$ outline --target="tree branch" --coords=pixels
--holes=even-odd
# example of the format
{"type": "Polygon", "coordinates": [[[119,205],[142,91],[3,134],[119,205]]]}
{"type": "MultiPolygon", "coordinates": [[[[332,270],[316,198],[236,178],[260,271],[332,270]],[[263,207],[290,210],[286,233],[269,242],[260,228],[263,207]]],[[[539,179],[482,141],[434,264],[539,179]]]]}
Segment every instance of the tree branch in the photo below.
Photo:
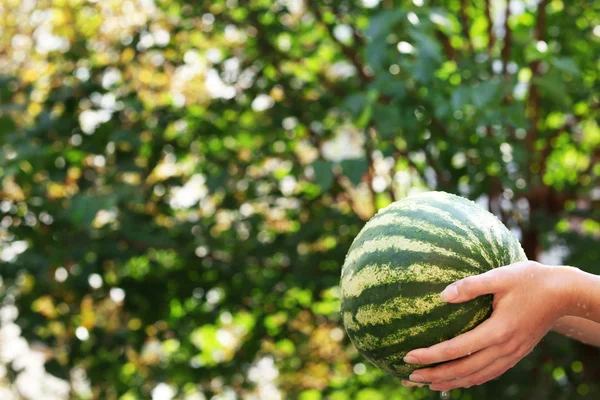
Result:
{"type": "Polygon", "coordinates": [[[444,137],[446,139],[450,138],[449,137],[447,127],[446,125],[434,117],[430,115],[431,121],[431,125],[435,127],[444,137]]]}
{"type": "Polygon", "coordinates": [[[396,151],[393,156],[395,162],[395,164],[400,157],[401,157],[406,160],[410,167],[416,171],[422,181],[423,181],[426,185],[427,181],[424,171],[423,171],[411,160],[407,151],[396,151]]]}
{"type": "Polygon", "coordinates": [[[485,0],[486,16],[487,24],[488,44],[487,49],[488,47],[488,55],[491,57],[496,38],[493,32],[493,22],[491,14],[491,7],[490,0],[485,0]]]}
{"type": "Polygon", "coordinates": [[[361,84],[363,87],[372,80],[371,76],[367,75],[363,64],[356,49],[348,46],[338,40],[334,34],[334,26],[325,22],[318,1],[310,1],[310,8],[316,18],[326,29],[330,38],[335,42],[336,42],[341,49],[343,53],[352,63],[356,69],[358,74],[361,79],[361,84]]]}
{"type": "MultiPolygon", "coordinates": [[[[280,52],[278,48],[272,45],[269,41],[260,23],[256,14],[252,13],[250,17],[259,33],[259,47],[262,51],[266,59],[272,59],[272,63],[278,72],[282,74],[281,67],[281,60],[289,60],[290,57],[280,52]]],[[[309,121],[301,121],[306,127],[308,135],[318,153],[319,159],[324,160],[325,158],[322,149],[322,144],[321,140],[315,131],[311,129],[309,121]]],[[[353,209],[356,209],[352,197],[348,192],[348,188],[345,187],[342,181],[344,177],[337,169],[333,169],[333,174],[335,183],[342,192],[347,195],[348,201],[353,209]]],[[[328,90],[335,93],[339,96],[346,95],[339,90],[342,90],[323,78],[321,81],[328,90]]],[[[322,192],[319,196],[310,202],[316,201],[327,193],[322,192]]],[[[334,39],[333,32],[333,28],[328,30],[334,39]]],[[[359,68],[359,73],[364,71],[359,68]]],[[[315,7],[318,13],[318,5],[315,7]]],[[[319,12],[320,19],[323,19],[319,12]]],[[[296,101],[303,101],[302,98],[296,101]]],[[[302,60],[294,60],[300,62],[302,60]]]]}
{"type": "Polygon", "coordinates": [[[365,40],[363,36],[360,36],[357,29],[352,29],[353,34],[353,38],[355,45],[361,47],[361,48],[365,46],[365,40]]]}
{"type": "Polygon", "coordinates": [[[462,33],[465,38],[467,42],[467,49],[472,52],[473,47],[470,36],[470,27],[469,20],[467,14],[467,0],[460,0],[460,4],[459,17],[461,23],[462,33]]]}
{"type": "MultiPolygon", "coordinates": [[[[538,126],[540,115],[540,97],[538,89],[536,85],[532,82],[528,99],[528,105],[531,112],[531,128],[526,137],[525,140],[526,149],[528,150],[530,155],[534,153],[534,145],[538,138],[538,126]]],[[[545,12],[547,0],[541,0],[537,9],[537,22],[535,30],[535,38],[538,42],[544,39],[546,28],[546,17],[545,12]]],[[[530,66],[532,73],[532,79],[539,76],[541,74],[540,67],[540,61],[536,60],[531,63],[530,66]]]]}
{"type": "Polygon", "coordinates": [[[375,128],[370,124],[366,127],[365,138],[365,149],[366,157],[368,164],[368,169],[367,182],[371,194],[373,210],[377,210],[376,203],[376,193],[373,187],[373,182],[375,170],[374,166],[373,153],[373,142],[375,135],[375,128]]]}
{"type": "MultiPolygon", "coordinates": [[[[451,180],[451,176],[449,180],[444,173],[437,165],[433,157],[428,150],[425,145],[423,149],[427,164],[433,169],[436,174],[437,180],[437,184],[442,187],[448,188],[451,180]]],[[[435,128],[444,138],[446,141],[451,140],[448,131],[447,126],[432,115],[429,115],[431,126],[435,128]]],[[[416,104],[422,99],[420,99],[416,90],[408,90],[407,94],[414,96],[415,100],[414,103],[416,104]]],[[[426,105],[425,108],[429,109],[433,108],[426,105]]]]}
{"type": "Polygon", "coordinates": [[[547,168],[547,160],[551,152],[552,148],[551,142],[561,133],[565,131],[569,131],[573,129],[579,122],[574,116],[569,116],[564,124],[560,127],[551,131],[547,133],[546,141],[544,147],[540,153],[540,175],[542,178],[547,168]]]}
{"type": "Polygon", "coordinates": [[[489,185],[488,192],[488,205],[489,211],[493,213],[494,208],[497,208],[501,221],[506,225],[508,221],[508,216],[506,212],[502,209],[500,202],[500,197],[503,192],[503,186],[498,176],[488,176],[487,177],[489,185]]]}
{"type": "Polygon", "coordinates": [[[509,24],[509,20],[511,15],[510,8],[508,2],[507,3],[505,14],[504,29],[505,31],[502,50],[501,49],[502,70],[502,74],[506,76],[507,70],[507,65],[510,58],[510,54],[512,43],[512,33],[509,24]]]}
{"type": "Polygon", "coordinates": [[[600,164],[600,148],[596,148],[591,157],[589,166],[580,174],[583,175],[587,175],[591,174],[592,171],[595,166],[600,164]]]}
{"type": "MultiPolygon", "coordinates": [[[[488,42],[487,49],[489,58],[491,59],[493,51],[493,47],[495,43],[495,36],[493,32],[493,23],[491,15],[491,7],[490,0],[485,0],[485,12],[487,24],[487,28],[488,42]]],[[[486,128],[486,136],[491,137],[493,133],[491,126],[487,125],[486,128]]]]}
{"type": "MultiPolygon", "coordinates": [[[[356,214],[361,216],[361,219],[367,219],[371,217],[371,215],[364,216],[352,195],[352,188],[349,181],[338,169],[334,168],[332,172],[334,179],[334,184],[331,189],[335,189],[335,185],[337,185],[338,191],[332,190],[328,191],[335,195],[340,195],[347,201],[350,206],[356,213],[356,214]]],[[[316,132],[307,125],[307,132],[313,143],[313,145],[317,151],[320,159],[325,159],[322,150],[322,144],[320,139],[316,132]]],[[[374,193],[372,186],[372,175],[369,175],[368,182],[371,193],[374,193]]],[[[323,192],[316,198],[311,200],[312,203],[324,196],[328,192],[323,192]]],[[[374,197],[373,198],[373,206],[375,206],[374,197]]],[[[369,162],[370,167],[373,162],[369,162]]]]}
{"type": "Polygon", "coordinates": [[[433,169],[436,175],[436,181],[438,188],[447,189],[450,185],[450,179],[448,179],[442,170],[438,166],[434,159],[432,154],[428,151],[427,146],[424,146],[423,150],[427,164],[433,169]]]}
{"type": "Polygon", "coordinates": [[[436,38],[441,42],[444,52],[449,60],[456,61],[457,58],[456,53],[450,42],[450,41],[446,34],[444,33],[440,30],[436,28],[435,31],[436,38]]]}

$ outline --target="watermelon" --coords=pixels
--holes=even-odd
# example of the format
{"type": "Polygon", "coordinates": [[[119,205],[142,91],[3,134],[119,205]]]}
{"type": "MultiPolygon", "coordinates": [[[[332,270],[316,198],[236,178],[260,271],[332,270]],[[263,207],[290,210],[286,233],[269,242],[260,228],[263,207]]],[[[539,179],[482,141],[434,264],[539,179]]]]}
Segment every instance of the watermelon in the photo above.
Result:
{"type": "Polygon", "coordinates": [[[444,192],[428,192],[407,197],[384,208],[369,220],[354,240],[345,258],[340,281],[341,316],[349,337],[360,353],[375,366],[398,378],[407,379],[412,371],[425,365],[410,365],[403,362],[403,358],[409,350],[427,347],[452,338],[472,329],[489,317],[492,310],[492,295],[482,296],[462,304],[449,304],[442,301],[439,294],[448,285],[463,278],[527,259],[519,241],[494,215],[470,200],[444,192]]]}

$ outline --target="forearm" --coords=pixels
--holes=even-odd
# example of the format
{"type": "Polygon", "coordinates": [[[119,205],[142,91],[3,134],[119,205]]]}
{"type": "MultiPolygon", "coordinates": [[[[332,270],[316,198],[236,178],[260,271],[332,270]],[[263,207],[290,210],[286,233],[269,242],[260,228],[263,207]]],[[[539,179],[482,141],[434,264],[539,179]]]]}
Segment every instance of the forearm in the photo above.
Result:
{"type": "Polygon", "coordinates": [[[600,276],[587,273],[576,268],[568,267],[563,267],[559,272],[558,276],[561,288],[560,295],[564,297],[566,303],[565,310],[565,316],[559,319],[552,329],[560,333],[584,343],[600,347],[600,276]]]}
{"type": "Polygon", "coordinates": [[[600,323],[600,276],[588,273],[572,267],[563,267],[559,277],[561,282],[563,295],[566,302],[565,315],[578,317],[600,323]]]}
{"type": "Polygon", "coordinates": [[[559,319],[554,325],[553,330],[556,332],[590,345],[600,347],[600,323],[595,322],[587,319],[573,316],[566,316],[559,319]]]}

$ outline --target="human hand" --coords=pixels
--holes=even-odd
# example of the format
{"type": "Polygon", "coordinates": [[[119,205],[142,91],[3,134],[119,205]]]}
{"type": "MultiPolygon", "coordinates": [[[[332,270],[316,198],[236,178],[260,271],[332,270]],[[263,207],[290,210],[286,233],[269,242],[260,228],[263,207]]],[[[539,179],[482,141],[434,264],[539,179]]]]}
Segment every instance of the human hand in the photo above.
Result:
{"type": "Polygon", "coordinates": [[[404,381],[405,385],[412,386],[416,382],[428,382],[432,390],[446,391],[461,387],[469,387],[482,384],[501,375],[525,357],[552,327],[557,320],[566,314],[569,306],[568,291],[562,289],[560,271],[562,267],[546,266],[530,260],[491,270],[482,274],[466,278],[449,285],[441,294],[443,299],[451,303],[461,303],[485,294],[494,294],[492,315],[476,328],[452,339],[424,349],[411,350],[405,357],[404,361],[411,364],[423,364],[446,363],[433,367],[414,371],[410,378],[412,382],[404,381]]]}

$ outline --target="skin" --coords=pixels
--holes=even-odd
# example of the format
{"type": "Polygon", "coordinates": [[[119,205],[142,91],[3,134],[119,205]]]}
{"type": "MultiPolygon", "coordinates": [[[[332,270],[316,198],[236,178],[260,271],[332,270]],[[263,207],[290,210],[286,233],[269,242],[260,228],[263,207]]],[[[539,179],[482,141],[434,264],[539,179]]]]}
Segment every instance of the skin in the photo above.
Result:
{"type": "Polygon", "coordinates": [[[428,364],[446,362],[439,366],[417,370],[410,376],[410,381],[402,381],[407,386],[423,386],[423,381],[433,390],[446,391],[457,388],[480,385],[501,375],[530,353],[540,340],[552,329],[582,342],[600,347],[600,276],[589,274],[576,268],[564,266],[548,266],[532,261],[525,261],[492,270],[486,273],[466,278],[451,284],[441,294],[443,300],[452,303],[461,303],[485,294],[494,294],[492,316],[474,329],[457,337],[430,347],[409,351],[404,360],[408,363],[428,364]]]}

